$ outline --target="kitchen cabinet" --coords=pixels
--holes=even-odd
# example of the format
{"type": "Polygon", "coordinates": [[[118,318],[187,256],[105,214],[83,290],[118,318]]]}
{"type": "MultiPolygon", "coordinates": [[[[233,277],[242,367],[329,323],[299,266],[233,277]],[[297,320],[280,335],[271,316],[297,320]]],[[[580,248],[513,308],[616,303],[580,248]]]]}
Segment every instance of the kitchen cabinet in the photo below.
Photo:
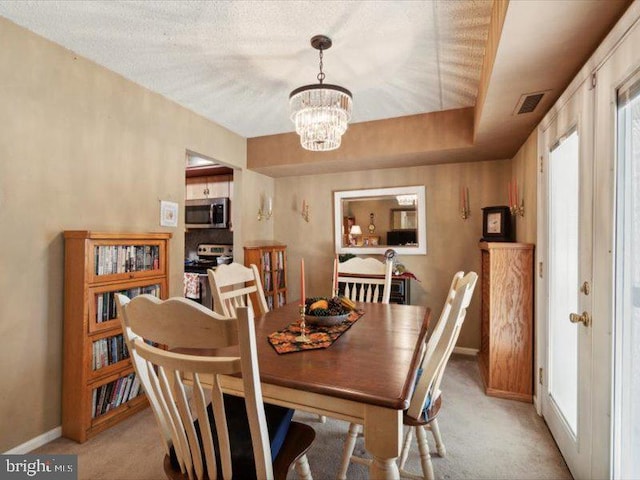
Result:
{"type": "Polygon", "coordinates": [[[533,395],[533,273],[534,245],[530,244],[505,242],[481,242],[481,347],[478,358],[481,375],[487,395],[531,402],[533,395]]]}
{"type": "Polygon", "coordinates": [[[186,200],[210,198],[227,197],[232,197],[232,175],[214,175],[216,176],[196,177],[190,177],[186,178],[186,200]]]}

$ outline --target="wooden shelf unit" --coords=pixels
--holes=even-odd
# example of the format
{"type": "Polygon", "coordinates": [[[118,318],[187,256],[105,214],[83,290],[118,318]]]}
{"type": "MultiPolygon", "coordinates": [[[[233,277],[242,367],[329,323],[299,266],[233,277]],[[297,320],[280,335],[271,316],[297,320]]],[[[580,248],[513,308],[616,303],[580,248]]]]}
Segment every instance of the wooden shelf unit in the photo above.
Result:
{"type": "MultiPolygon", "coordinates": [[[[261,279],[267,303],[270,310],[287,304],[287,274],[286,245],[265,242],[253,244],[244,247],[244,260],[246,267],[255,264],[261,274],[261,279]]],[[[256,299],[252,297],[252,302],[256,305],[256,299]]]]}
{"type": "Polygon", "coordinates": [[[82,442],[146,407],[148,402],[141,389],[139,395],[124,401],[125,389],[129,397],[135,374],[130,359],[125,354],[126,348],[124,340],[118,338],[123,333],[116,313],[114,293],[121,292],[131,297],[141,293],[151,293],[164,299],[168,297],[169,247],[170,233],[127,234],[84,231],[65,231],[64,355],[63,360],[62,436],[82,442]],[[100,399],[98,394],[106,384],[103,405],[112,404],[106,412],[95,414],[94,408],[100,399]],[[111,393],[112,402],[107,402],[106,393],[111,393]]]}
{"type": "Polygon", "coordinates": [[[529,402],[533,401],[533,278],[534,244],[499,242],[480,242],[482,260],[481,283],[481,347],[478,357],[479,366],[487,395],[495,396],[529,402]]]}

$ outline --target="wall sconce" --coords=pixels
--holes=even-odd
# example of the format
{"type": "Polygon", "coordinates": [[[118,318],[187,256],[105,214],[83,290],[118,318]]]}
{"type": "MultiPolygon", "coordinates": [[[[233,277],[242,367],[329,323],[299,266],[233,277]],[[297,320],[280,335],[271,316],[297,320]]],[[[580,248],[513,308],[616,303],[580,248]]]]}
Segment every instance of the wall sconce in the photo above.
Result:
{"type": "Polygon", "coordinates": [[[524,198],[519,201],[518,187],[516,179],[508,183],[510,184],[508,186],[509,192],[509,205],[512,216],[519,216],[524,217],[524,198]]]}
{"type": "Polygon", "coordinates": [[[265,210],[264,204],[264,200],[262,200],[262,201],[257,214],[258,221],[271,219],[272,213],[272,199],[270,196],[267,200],[267,207],[265,210]]]}
{"type": "Polygon", "coordinates": [[[302,200],[301,214],[302,218],[307,222],[309,222],[309,206],[305,199],[302,200]]]}
{"type": "Polygon", "coordinates": [[[468,219],[470,215],[469,191],[468,187],[460,187],[460,217],[464,220],[468,219]]]}

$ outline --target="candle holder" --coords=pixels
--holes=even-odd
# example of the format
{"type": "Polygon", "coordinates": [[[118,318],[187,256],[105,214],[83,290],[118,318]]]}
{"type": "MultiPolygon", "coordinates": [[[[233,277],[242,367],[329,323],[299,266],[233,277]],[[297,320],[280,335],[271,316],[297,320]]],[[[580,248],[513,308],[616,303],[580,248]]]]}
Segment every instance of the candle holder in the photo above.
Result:
{"type": "Polygon", "coordinates": [[[307,336],[305,332],[306,328],[305,317],[305,305],[300,305],[300,325],[301,333],[299,336],[295,337],[295,341],[301,343],[306,343],[310,342],[310,338],[308,337],[307,336]]]}
{"type": "Polygon", "coordinates": [[[305,202],[303,205],[301,212],[301,215],[304,220],[308,223],[309,221],[309,205],[305,202]]]}
{"type": "Polygon", "coordinates": [[[510,206],[510,209],[512,216],[517,216],[524,217],[524,200],[522,200],[520,204],[520,205],[515,204],[510,206]]]}
{"type": "Polygon", "coordinates": [[[466,220],[470,217],[469,187],[461,187],[460,190],[461,195],[460,204],[459,214],[461,219],[466,220]]]}
{"type": "Polygon", "coordinates": [[[272,214],[272,210],[266,210],[262,208],[259,208],[257,216],[258,221],[271,219],[272,214]]]}

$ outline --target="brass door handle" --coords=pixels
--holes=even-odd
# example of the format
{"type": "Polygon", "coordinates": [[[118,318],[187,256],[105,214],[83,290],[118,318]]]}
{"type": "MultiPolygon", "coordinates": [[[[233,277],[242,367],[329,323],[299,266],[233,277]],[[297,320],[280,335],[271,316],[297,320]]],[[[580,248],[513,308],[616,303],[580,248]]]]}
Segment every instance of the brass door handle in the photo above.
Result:
{"type": "Polygon", "coordinates": [[[588,312],[584,311],[582,315],[574,313],[570,313],[569,319],[571,323],[582,323],[585,327],[589,327],[591,324],[591,320],[592,320],[588,312]]]}

